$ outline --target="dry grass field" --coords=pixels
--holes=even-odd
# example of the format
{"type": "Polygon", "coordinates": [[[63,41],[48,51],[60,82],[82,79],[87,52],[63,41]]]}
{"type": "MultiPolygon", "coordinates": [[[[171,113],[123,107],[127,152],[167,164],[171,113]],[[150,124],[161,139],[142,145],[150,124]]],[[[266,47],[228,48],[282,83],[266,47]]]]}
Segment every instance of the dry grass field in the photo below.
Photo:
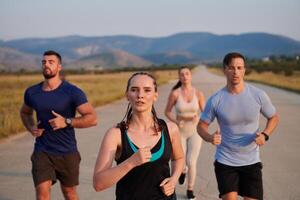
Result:
{"type": "MultiPolygon", "coordinates": [[[[19,116],[19,110],[23,102],[23,96],[24,92],[27,87],[42,81],[43,77],[40,75],[0,75],[0,89],[1,93],[0,104],[0,139],[25,130],[19,116]]],[[[86,94],[90,102],[96,107],[110,102],[123,97],[127,81],[132,72],[119,72],[121,73],[80,75],[67,75],[66,80],[80,87],[86,94]]],[[[164,71],[155,71],[152,73],[157,79],[159,85],[173,79],[177,79],[177,70],[164,71]]]]}
{"type": "MultiPolygon", "coordinates": [[[[267,72],[259,73],[253,71],[248,75],[244,78],[248,81],[256,82],[261,83],[279,88],[285,89],[291,91],[298,93],[300,93],[300,73],[298,72],[294,72],[292,76],[286,76],[283,74],[275,74],[271,72],[267,72]]],[[[209,71],[216,74],[223,75],[223,73],[220,69],[214,68],[209,68],[209,71]]]]}

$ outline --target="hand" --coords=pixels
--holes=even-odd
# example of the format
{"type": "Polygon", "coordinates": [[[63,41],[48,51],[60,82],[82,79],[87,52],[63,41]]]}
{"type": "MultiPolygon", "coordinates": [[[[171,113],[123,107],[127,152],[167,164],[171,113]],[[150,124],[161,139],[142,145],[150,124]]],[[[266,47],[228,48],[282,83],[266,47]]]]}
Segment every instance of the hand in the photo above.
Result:
{"type": "Polygon", "coordinates": [[[150,149],[152,148],[148,147],[143,147],[145,148],[140,148],[137,152],[133,154],[130,158],[134,165],[134,166],[138,166],[150,161],[151,157],[152,157],[150,149]]]}
{"type": "Polygon", "coordinates": [[[173,194],[175,190],[176,182],[177,181],[175,181],[170,177],[171,178],[167,178],[162,181],[160,185],[162,192],[167,196],[169,196],[173,194]]]}
{"type": "Polygon", "coordinates": [[[192,121],[193,119],[194,124],[195,123],[199,121],[199,119],[198,115],[194,115],[192,121]]]}
{"type": "Polygon", "coordinates": [[[212,135],[212,139],[211,143],[215,145],[217,145],[221,144],[222,137],[221,136],[220,131],[218,128],[215,133],[212,135]]]}
{"type": "Polygon", "coordinates": [[[181,120],[180,121],[179,120],[177,124],[179,128],[182,128],[184,126],[184,122],[185,121],[181,120]]]}
{"type": "Polygon", "coordinates": [[[264,145],[266,141],[265,142],[265,137],[262,133],[261,135],[261,132],[257,132],[256,134],[255,143],[260,146],[264,145]]]}
{"type": "Polygon", "coordinates": [[[53,129],[53,130],[57,130],[63,128],[64,128],[68,125],[65,122],[65,118],[61,116],[61,115],[57,113],[52,110],[52,114],[56,117],[48,121],[53,129]]]}
{"type": "Polygon", "coordinates": [[[31,129],[29,130],[32,135],[32,136],[37,137],[39,137],[43,134],[44,130],[45,129],[41,129],[36,127],[31,127],[33,128],[29,128],[31,129]]]}

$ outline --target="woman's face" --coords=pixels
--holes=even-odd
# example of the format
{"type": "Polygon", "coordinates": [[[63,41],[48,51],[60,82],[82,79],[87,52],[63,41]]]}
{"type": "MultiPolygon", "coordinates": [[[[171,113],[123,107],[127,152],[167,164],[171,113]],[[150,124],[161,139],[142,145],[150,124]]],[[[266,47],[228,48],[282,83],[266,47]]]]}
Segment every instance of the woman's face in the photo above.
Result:
{"type": "Polygon", "coordinates": [[[184,68],[180,70],[179,73],[179,80],[180,80],[182,84],[191,83],[192,79],[192,75],[190,70],[188,68],[184,68]]]}
{"type": "Polygon", "coordinates": [[[136,75],[131,79],[128,91],[126,93],[127,98],[131,105],[134,112],[135,111],[142,112],[150,110],[151,112],[152,106],[157,99],[158,95],[157,91],[155,91],[154,80],[150,77],[146,75],[136,75]]]}

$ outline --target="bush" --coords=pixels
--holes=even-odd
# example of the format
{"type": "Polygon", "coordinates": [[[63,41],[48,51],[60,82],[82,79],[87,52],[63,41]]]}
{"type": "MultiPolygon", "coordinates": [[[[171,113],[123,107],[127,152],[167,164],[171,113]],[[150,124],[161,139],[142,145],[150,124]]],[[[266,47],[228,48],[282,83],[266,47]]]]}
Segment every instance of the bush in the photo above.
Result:
{"type": "Polygon", "coordinates": [[[292,76],[294,73],[294,71],[290,69],[285,69],[284,72],[285,76],[292,76]]]}

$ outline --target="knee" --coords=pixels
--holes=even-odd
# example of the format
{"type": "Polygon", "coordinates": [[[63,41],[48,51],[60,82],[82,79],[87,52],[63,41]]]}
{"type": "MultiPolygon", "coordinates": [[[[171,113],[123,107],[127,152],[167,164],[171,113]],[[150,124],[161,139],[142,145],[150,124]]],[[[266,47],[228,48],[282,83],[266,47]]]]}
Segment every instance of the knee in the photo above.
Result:
{"type": "Polygon", "coordinates": [[[63,189],[63,193],[66,199],[70,200],[74,200],[78,198],[77,197],[76,187],[67,187],[69,188],[64,187],[63,189]]]}
{"type": "Polygon", "coordinates": [[[40,184],[37,186],[36,187],[36,194],[37,200],[46,200],[50,199],[50,190],[51,184],[48,184],[48,182],[43,182],[45,183],[40,184]]]}
{"type": "Polygon", "coordinates": [[[37,200],[49,200],[50,198],[50,191],[37,191],[36,197],[37,195],[37,200]]]}

